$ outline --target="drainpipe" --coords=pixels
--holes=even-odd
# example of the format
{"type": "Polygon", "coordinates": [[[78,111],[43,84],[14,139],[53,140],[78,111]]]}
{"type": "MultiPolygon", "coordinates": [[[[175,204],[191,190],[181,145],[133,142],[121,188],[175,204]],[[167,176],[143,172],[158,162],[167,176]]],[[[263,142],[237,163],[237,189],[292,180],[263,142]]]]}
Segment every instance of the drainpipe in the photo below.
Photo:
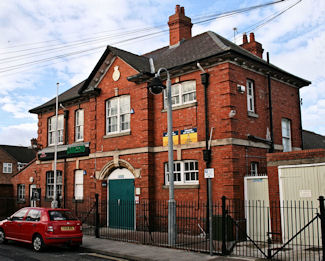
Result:
{"type": "Polygon", "coordinates": [[[301,109],[301,100],[300,95],[300,91],[298,88],[298,100],[299,116],[300,123],[299,126],[300,130],[301,142],[301,148],[303,151],[304,147],[303,133],[302,124],[301,109]]]}
{"type": "MultiPolygon", "coordinates": [[[[209,75],[202,67],[198,62],[197,64],[198,68],[202,71],[201,76],[201,82],[204,87],[204,92],[205,114],[205,139],[206,147],[204,151],[203,149],[203,158],[206,164],[206,169],[210,168],[211,156],[211,151],[209,147],[209,131],[208,110],[208,96],[207,92],[209,83],[209,75]]],[[[214,254],[213,253],[212,236],[212,195],[211,180],[209,177],[207,180],[207,218],[206,231],[210,230],[209,231],[210,243],[210,255],[214,254]]]]}
{"type": "MultiPolygon", "coordinates": [[[[65,133],[64,142],[65,144],[69,144],[69,143],[68,136],[69,138],[68,131],[68,124],[69,112],[68,110],[64,110],[64,127],[65,133]]],[[[67,180],[67,169],[66,158],[64,158],[64,178],[63,191],[64,195],[63,200],[63,207],[66,208],[66,194],[67,188],[66,190],[67,180]]]]}
{"type": "MultiPolygon", "coordinates": [[[[271,86],[271,80],[270,73],[267,73],[268,87],[269,96],[268,94],[269,102],[269,110],[270,128],[270,135],[271,141],[269,151],[269,153],[273,153],[274,151],[274,141],[273,126],[273,122],[272,107],[272,103],[271,86]]],[[[269,52],[267,52],[267,62],[269,65],[269,52]]]]}

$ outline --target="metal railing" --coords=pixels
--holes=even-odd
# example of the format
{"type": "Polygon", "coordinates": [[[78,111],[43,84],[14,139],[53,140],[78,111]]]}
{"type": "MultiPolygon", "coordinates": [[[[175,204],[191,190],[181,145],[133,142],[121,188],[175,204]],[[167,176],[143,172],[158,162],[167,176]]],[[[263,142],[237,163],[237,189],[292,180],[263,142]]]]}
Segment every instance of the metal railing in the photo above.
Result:
{"type": "MultiPolygon", "coordinates": [[[[278,260],[322,260],[324,248],[322,241],[324,237],[324,226],[322,227],[321,222],[325,215],[321,207],[325,200],[320,198],[320,204],[309,201],[293,201],[271,202],[234,200],[223,198],[213,203],[213,220],[212,224],[213,238],[213,254],[230,254],[234,255],[264,258],[278,260]]],[[[142,201],[138,202],[122,201],[110,202],[106,200],[102,201],[97,200],[91,201],[88,208],[84,206],[84,211],[78,211],[77,215],[83,222],[85,234],[92,235],[102,238],[160,246],[169,247],[168,240],[168,201],[142,201]]],[[[206,211],[207,206],[205,202],[177,201],[176,212],[177,236],[175,248],[208,253],[210,244],[208,233],[206,211]]]]}

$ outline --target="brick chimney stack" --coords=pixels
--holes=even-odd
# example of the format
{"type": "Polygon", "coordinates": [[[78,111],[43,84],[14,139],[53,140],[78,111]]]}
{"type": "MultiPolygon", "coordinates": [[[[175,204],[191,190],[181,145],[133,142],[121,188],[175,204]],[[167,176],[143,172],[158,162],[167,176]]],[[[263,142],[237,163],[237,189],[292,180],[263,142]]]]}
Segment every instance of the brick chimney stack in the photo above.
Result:
{"type": "Polygon", "coordinates": [[[191,18],[185,16],[185,12],[184,7],[179,6],[181,5],[176,5],[175,12],[175,14],[171,15],[168,22],[170,35],[170,46],[177,44],[182,40],[186,40],[191,38],[191,29],[193,24],[191,22],[191,18]]]}
{"type": "Polygon", "coordinates": [[[243,44],[240,46],[254,54],[255,55],[261,58],[263,58],[263,53],[264,49],[262,48],[262,44],[256,41],[255,42],[255,37],[254,33],[250,33],[250,41],[248,42],[247,36],[245,32],[243,35],[243,44]]]}

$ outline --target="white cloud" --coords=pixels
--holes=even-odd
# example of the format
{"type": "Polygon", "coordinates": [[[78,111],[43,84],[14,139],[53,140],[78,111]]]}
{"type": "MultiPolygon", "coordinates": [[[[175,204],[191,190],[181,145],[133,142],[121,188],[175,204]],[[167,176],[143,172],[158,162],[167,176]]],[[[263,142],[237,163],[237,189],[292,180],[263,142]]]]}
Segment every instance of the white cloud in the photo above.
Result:
{"type": "Polygon", "coordinates": [[[4,111],[13,115],[14,118],[23,119],[29,118],[30,119],[37,119],[37,116],[33,114],[28,113],[28,109],[35,107],[35,104],[44,102],[48,100],[49,99],[45,97],[29,96],[14,95],[8,96],[10,95],[6,96],[0,97],[0,108],[4,111]]]}
{"type": "Polygon", "coordinates": [[[0,144],[16,145],[29,146],[30,144],[30,139],[35,138],[37,138],[37,124],[35,123],[29,123],[25,124],[13,125],[4,127],[0,127],[0,144]]]}

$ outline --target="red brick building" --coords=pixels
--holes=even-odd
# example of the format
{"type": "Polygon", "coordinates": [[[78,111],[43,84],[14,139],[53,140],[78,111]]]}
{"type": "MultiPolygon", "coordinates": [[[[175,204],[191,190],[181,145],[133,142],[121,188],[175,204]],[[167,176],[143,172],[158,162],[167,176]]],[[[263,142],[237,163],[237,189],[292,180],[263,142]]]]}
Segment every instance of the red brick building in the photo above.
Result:
{"type": "MultiPolygon", "coordinates": [[[[278,151],[300,150],[302,145],[299,89],[311,83],[289,73],[263,59],[263,49],[251,33],[248,42],[247,35],[243,35],[243,44],[239,46],[211,31],[191,37],[191,19],[185,16],[184,7],[176,6],[176,13],[169,17],[170,45],[141,56],[110,46],[106,50],[87,79],[63,93],[59,97],[60,108],[59,112],[58,187],[63,203],[67,207],[94,198],[94,194],[98,193],[102,201],[119,197],[135,200],[168,200],[167,145],[167,115],[163,95],[152,95],[146,87],[160,67],[166,67],[171,75],[173,95],[173,110],[175,193],[175,200],[206,200],[207,184],[204,173],[207,163],[204,159],[203,152],[210,137],[211,161],[208,165],[214,169],[215,177],[212,181],[212,194],[214,199],[224,196],[240,199],[244,198],[244,176],[266,173],[266,153],[273,150],[278,151]],[[207,86],[201,79],[202,72],[196,63],[201,65],[209,78],[207,86]],[[209,129],[206,136],[206,122],[209,129]]],[[[48,102],[29,111],[38,114],[38,144],[41,148],[36,161],[12,179],[13,183],[40,189],[40,204],[49,206],[53,193],[54,124],[55,98],[48,102]]],[[[25,197],[29,197],[28,189],[25,197]]]]}

